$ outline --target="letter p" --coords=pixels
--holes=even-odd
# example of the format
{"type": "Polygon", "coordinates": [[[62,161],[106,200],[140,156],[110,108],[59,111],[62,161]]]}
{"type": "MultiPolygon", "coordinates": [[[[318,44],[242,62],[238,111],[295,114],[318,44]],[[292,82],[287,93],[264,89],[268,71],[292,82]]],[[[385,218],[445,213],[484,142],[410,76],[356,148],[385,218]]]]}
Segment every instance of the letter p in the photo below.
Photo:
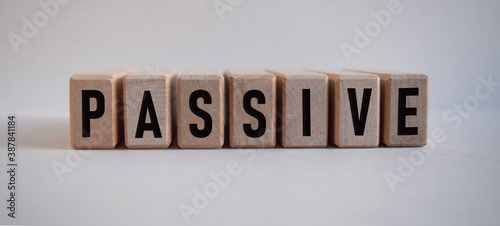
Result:
{"type": "Polygon", "coordinates": [[[82,90],[82,137],[90,137],[90,119],[95,119],[99,118],[104,115],[105,107],[105,100],[104,96],[101,91],[93,90],[82,90]],[[96,107],[94,111],[90,111],[90,99],[93,98],[96,100],[96,107]]]}

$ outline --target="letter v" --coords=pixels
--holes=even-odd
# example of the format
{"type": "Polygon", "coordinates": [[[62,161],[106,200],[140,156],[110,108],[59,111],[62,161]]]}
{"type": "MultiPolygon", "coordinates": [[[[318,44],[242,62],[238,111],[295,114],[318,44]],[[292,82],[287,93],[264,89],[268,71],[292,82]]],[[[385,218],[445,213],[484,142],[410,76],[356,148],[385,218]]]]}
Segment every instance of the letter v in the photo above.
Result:
{"type": "Polygon", "coordinates": [[[372,89],[370,88],[365,88],[363,92],[363,94],[361,106],[361,114],[358,113],[358,107],[355,88],[348,88],[348,93],[349,99],[352,118],[354,130],[356,136],[363,136],[364,134],[367,117],[370,98],[372,89]]]}

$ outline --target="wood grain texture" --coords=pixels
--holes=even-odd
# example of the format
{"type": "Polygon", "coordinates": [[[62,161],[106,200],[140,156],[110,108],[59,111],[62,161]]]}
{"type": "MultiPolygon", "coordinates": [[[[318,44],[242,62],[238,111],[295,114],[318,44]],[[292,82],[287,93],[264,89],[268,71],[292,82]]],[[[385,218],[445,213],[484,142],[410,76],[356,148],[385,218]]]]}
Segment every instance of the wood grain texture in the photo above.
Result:
{"type": "Polygon", "coordinates": [[[276,143],[276,79],[274,74],[268,72],[247,70],[229,70],[224,73],[228,84],[229,126],[229,143],[231,148],[268,148],[275,147],[276,143]],[[244,101],[246,96],[247,102],[244,101]],[[253,113],[253,116],[248,113],[253,113]]]}
{"type": "Polygon", "coordinates": [[[427,145],[428,121],[428,77],[423,74],[413,73],[366,70],[365,72],[376,74],[381,78],[381,142],[388,146],[399,147],[418,147],[427,145]],[[416,116],[410,112],[415,111],[416,116]],[[406,110],[409,115],[404,114],[406,110]]]}
{"type": "Polygon", "coordinates": [[[380,95],[380,80],[377,75],[357,72],[336,71],[326,71],[325,74],[329,77],[330,95],[330,140],[337,146],[343,148],[354,148],[377,147],[380,141],[379,139],[380,95]],[[366,101],[367,108],[363,109],[362,105],[366,101]],[[367,119],[363,124],[363,118],[367,119]],[[365,118],[363,112],[366,112],[365,118]],[[364,98],[366,94],[367,99],[364,98]]]}
{"type": "Polygon", "coordinates": [[[172,125],[171,90],[172,82],[176,77],[176,71],[170,71],[168,72],[161,72],[152,74],[147,72],[135,72],[125,77],[124,82],[125,130],[125,145],[129,148],[145,149],[158,148],[168,148],[172,140],[172,125]],[[150,128],[145,130],[139,129],[139,122],[156,125],[155,121],[158,123],[159,133],[155,134],[154,130],[150,128]],[[153,102],[150,106],[144,105],[149,101],[153,102]],[[141,117],[141,111],[145,114],[141,117]]]}
{"type": "Polygon", "coordinates": [[[268,70],[275,75],[277,79],[277,119],[278,139],[284,148],[294,148],[307,147],[311,148],[316,147],[326,147],[328,143],[328,79],[325,74],[301,70],[268,70]]]}
{"type": "Polygon", "coordinates": [[[81,73],[73,75],[70,80],[70,122],[71,144],[76,149],[113,149],[123,137],[123,112],[122,99],[123,77],[132,72],[130,71],[97,71],[95,72],[81,73]],[[88,113],[95,114],[92,118],[87,117],[83,118],[83,110],[88,113]],[[88,123],[90,131],[84,132],[83,124],[88,123]],[[98,99],[102,95],[103,99],[98,99]],[[89,134],[84,136],[85,132],[89,134]],[[83,95],[85,91],[86,95],[83,95]]]}
{"type": "MultiPolygon", "coordinates": [[[[177,139],[179,147],[184,148],[221,148],[224,143],[224,111],[225,104],[224,83],[224,79],[222,75],[219,71],[209,70],[189,70],[182,73],[177,80],[177,139]],[[209,114],[209,118],[205,119],[194,113],[189,104],[191,100],[196,104],[192,108],[198,108],[209,114]],[[207,122],[206,120],[211,120],[209,128],[207,122]],[[192,125],[196,126],[195,129],[192,125]]],[[[202,111],[200,115],[206,117],[202,111]]],[[[199,112],[198,109],[193,111],[199,112]]]]}

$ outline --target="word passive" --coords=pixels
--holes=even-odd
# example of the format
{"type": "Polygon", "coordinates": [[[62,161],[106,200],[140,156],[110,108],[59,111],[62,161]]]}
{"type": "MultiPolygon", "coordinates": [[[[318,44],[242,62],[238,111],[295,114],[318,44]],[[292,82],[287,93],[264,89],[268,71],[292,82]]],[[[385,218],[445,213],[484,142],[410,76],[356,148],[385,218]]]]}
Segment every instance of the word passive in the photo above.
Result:
{"type": "Polygon", "coordinates": [[[184,71],[179,77],[174,71],[153,74],[127,71],[106,71],[75,74],[70,78],[70,113],[72,146],[77,149],[112,149],[124,138],[127,148],[168,148],[172,142],[174,133],[180,148],[221,148],[226,140],[231,148],[271,148],[276,146],[277,141],[285,148],[317,148],[326,147],[329,141],[340,148],[377,147],[381,143],[388,146],[411,147],[425,146],[427,141],[428,99],[428,79],[426,75],[420,74],[370,71],[337,71],[270,70],[266,71],[230,70],[223,73],[208,70],[202,71],[184,71]]]}

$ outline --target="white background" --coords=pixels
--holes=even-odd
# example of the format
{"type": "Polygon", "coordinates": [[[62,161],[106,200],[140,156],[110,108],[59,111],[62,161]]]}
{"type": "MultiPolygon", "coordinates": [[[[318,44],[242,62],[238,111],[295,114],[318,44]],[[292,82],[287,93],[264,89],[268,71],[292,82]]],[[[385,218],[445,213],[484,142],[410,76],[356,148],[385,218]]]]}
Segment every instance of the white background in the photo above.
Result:
{"type": "Polygon", "coordinates": [[[475,92],[482,78],[500,82],[500,25],[500,1],[434,1],[400,0],[402,12],[392,16],[391,21],[348,63],[339,46],[343,42],[354,45],[355,27],[361,28],[374,19],[369,12],[387,9],[388,0],[364,1],[290,0],[286,1],[244,0],[232,7],[226,0],[219,0],[233,8],[219,16],[211,0],[139,1],[89,1],[75,0],[59,5],[57,12],[38,28],[34,35],[18,46],[12,45],[8,35],[16,34],[23,37],[24,18],[32,22],[34,16],[44,12],[40,4],[49,0],[29,1],[0,0],[0,170],[6,168],[7,114],[15,113],[18,119],[18,196],[16,220],[7,218],[7,173],[0,171],[0,224],[83,225],[184,225],[185,221],[178,208],[181,203],[192,206],[193,191],[213,182],[209,174],[223,170],[228,162],[237,161],[242,169],[199,214],[190,216],[190,225],[494,225],[500,224],[500,156],[498,124],[500,91],[494,90],[461,118],[461,123],[444,121],[443,113],[477,97],[475,92]],[[233,149],[210,150],[127,150],[120,146],[118,150],[76,153],[69,147],[69,78],[74,73],[105,68],[131,68],[140,70],[162,68],[182,69],[193,68],[311,68],[316,69],[369,68],[426,73],[430,80],[430,131],[443,131],[446,140],[425,148],[329,149],[269,149],[251,150],[246,154],[233,149]],[[388,172],[398,173],[399,157],[406,159],[431,150],[420,165],[414,167],[409,176],[392,191],[384,176],[388,172]],[[71,167],[72,172],[58,177],[52,166],[58,163],[71,167]]]}

